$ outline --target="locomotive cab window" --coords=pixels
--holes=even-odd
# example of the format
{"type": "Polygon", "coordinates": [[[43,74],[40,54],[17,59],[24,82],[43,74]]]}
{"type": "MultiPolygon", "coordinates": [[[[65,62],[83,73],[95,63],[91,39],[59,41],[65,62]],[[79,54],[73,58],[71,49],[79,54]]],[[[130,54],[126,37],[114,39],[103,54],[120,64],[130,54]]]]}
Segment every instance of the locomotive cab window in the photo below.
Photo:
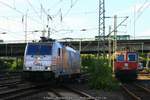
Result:
{"type": "Polygon", "coordinates": [[[41,45],[40,48],[40,54],[43,55],[51,55],[52,53],[52,49],[51,51],[52,46],[50,45],[41,45]]]}
{"type": "Polygon", "coordinates": [[[120,54],[122,55],[117,55],[117,61],[124,61],[124,55],[120,54]]]}
{"type": "Polygon", "coordinates": [[[129,53],[128,56],[128,61],[137,61],[137,54],[133,53],[129,53]]]}
{"type": "Polygon", "coordinates": [[[27,55],[51,55],[52,53],[52,49],[51,51],[52,47],[51,45],[47,45],[35,44],[29,44],[27,50],[27,55]]]}
{"type": "Polygon", "coordinates": [[[38,45],[30,44],[29,43],[27,50],[27,55],[34,55],[38,54],[39,50],[38,45]]]}

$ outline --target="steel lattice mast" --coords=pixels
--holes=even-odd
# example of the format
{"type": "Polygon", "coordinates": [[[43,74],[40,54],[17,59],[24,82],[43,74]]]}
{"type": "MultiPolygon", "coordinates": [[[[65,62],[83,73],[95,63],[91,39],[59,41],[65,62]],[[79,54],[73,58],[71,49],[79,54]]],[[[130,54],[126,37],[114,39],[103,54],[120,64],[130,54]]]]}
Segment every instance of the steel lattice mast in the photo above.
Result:
{"type": "Polygon", "coordinates": [[[105,54],[105,0],[99,0],[99,21],[98,34],[98,49],[97,47],[98,51],[98,56],[100,53],[100,43],[102,46],[101,45],[104,56],[105,54]]]}

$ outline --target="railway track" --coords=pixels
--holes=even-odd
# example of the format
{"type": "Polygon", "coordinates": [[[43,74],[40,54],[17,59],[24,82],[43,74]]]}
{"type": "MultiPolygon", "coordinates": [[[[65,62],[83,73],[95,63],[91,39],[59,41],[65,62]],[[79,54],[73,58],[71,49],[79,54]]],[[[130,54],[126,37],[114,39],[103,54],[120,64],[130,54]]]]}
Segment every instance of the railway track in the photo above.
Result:
{"type": "Polygon", "coordinates": [[[17,98],[26,96],[34,94],[38,92],[40,92],[44,89],[46,88],[46,84],[36,84],[38,85],[27,83],[21,83],[16,85],[14,86],[15,85],[11,85],[15,87],[14,88],[10,88],[4,89],[0,91],[0,98],[3,100],[16,100],[17,98]]]}
{"type": "Polygon", "coordinates": [[[22,77],[20,76],[2,76],[4,77],[0,77],[0,81],[2,81],[14,79],[20,79],[22,77]]]}
{"type": "Polygon", "coordinates": [[[9,79],[1,81],[0,82],[0,89],[3,87],[7,87],[18,84],[24,81],[21,80],[21,78],[12,78],[14,79],[9,79]]]}
{"type": "MultiPolygon", "coordinates": [[[[5,84],[0,84],[0,91],[8,90],[10,88],[14,88],[19,84],[21,84],[21,81],[12,81],[12,82],[5,84]]],[[[22,84],[23,84],[23,83],[22,82],[22,84]]]]}
{"type": "Polygon", "coordinates": [[[69,87],[65,85],[62,86],[62,87],[68,90],[78,94],[83,97],[92,98],[94,98],[92,96],[82,91],[78,90],[74,88],[69,87]]]}
{"type": "Polygon", "coordinates": [[[81,91],[68,87],[64,85],[62,87],[62,85],[58,87],[54,88],[47,83],[43,84],[39,84],[35,83],[34,84],[30,83],[32,84],[22,81],[21,80],[21,74],[19,73],[15,74],[11,73],[12,74],[7,74],[3,73],[5,74],[0,74],[0,100],[2,99],[3,100],[15,100],[19,98],[24,98],[29,97],[36,94],[37,93],[42,93],[43,91],[47,91],[48,93],[48,97],[55,99],[63,99],[61,100],[66,99],[81,99],[83,100],[87,98],[91,100],[96,100],[94,99],[93,98],[93,97],[81,91]]]}
{"type": "MultiPolygon", "coordinates": [[[[56,99],[61,100],[88,100],[86,99],[91,100],[95,100],[95,98],[83,92],[69,87],[63,86],[54,88],[49,86],[45,84],[41,84],[37,85],[28,85],[20,87],[16,87],[18,88],[2,91],[0,91],[0,98],[3,100],[18,100],[16,99],[20,100],[21,99],[23,100],[26,98],[30,100],[34,98],[28,98],[32,96],[32,95],[36,95],[36,93],[41,93],[45,91],[47,91],[48,96],[44,96],[43,94],[43,100],[48,99],[52,100],[56,99]],[[21,98],[19,99],[18,98],[19,98],[21,98]]],[[[42,100],[42,98],[40,99],[42,100]]]]}
{"type": "Polygon", "coordinates": [[[2,83],[10,80],[21,79],[21,72],[2,72],[4,73],[0,72],[0,85],[2,83]]]}
{"type": "Polygon", "coordinates": [[[122,88],[132,99],[137,100],[149,100],[150,96],[150,89],[147,88],[143,86],[136,83],[129,84],[123,83],[121,85],[122,88]]]}
{"type": "Polygon", "coordinates": [[[82,91],[78,90],[74,88],[69,87],[64,85],[63,85],[59,88],[54,88],[56,89],[51,88],[50,91],[51,91],[57,95],[60,99],[71,100],[88,100],[86,99],[91,100],[95,100],[95,98],[88,94],[82,91]]]}

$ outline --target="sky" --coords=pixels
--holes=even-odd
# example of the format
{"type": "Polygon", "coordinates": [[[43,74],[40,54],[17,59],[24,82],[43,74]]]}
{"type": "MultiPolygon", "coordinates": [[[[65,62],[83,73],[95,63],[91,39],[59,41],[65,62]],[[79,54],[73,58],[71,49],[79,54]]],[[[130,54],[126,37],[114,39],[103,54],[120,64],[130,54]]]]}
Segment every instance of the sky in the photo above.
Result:
{"type": "MultiPolygon", "coordinates": [[[[47,36],[47,24],[50,28],[51,33],[50,37],[55,39],[70,38],[93,38],[98,35],[98,19],[99,0],[0,0],[0,33],[6,32],[5,33],[7,34],[0,34],[0,40],[9,41],[14,41],[16,40],[21,41],[19,40],[24,41],[25,39],[25,31],[27,31],[27,40],[35,40],[40,39],[40,36],[42,36],[42,30],[46,31],[45,35],[47,36]],[[84,29],[87,31],[80,31],[84,29]],[[27,26],[26,30],[25,26],[27,26]],[[34,32],[37,31],[39,32],[34,32]]],[[[150,25],[149,21],[150,15],[150,1],[148,0],[105,0],[105,13],[106,17],[113,17],[111,18],[107,18],[105,19],[106,25],[105,34],[107,35],[109,30],[108,29],[109,25],[113,28],[114,15],[117,15],[117,24],[121,23],[125,18],[127,16],[129,17],[122,25],[118,27],[118,33],[116,34],[123,35],[131,35],[132,38],[150,38],[150,25]],[[134,24],[135,26],[135,33],[134,30],[134,24]],[[134,23],[135,20],[135,25],[134,23]]]]}

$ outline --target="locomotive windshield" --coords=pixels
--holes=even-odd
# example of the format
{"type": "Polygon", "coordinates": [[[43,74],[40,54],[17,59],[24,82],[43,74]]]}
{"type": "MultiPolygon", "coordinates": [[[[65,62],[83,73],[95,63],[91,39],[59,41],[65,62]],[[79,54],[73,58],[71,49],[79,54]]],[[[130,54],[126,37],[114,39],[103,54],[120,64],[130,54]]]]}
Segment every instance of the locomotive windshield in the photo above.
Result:
{"type": "Polygon", "coordinates": [[[124,55],[117,55],[117,61],[124,61],[124,55]]]}
{"type": "Polygon", "coordinates": [[[128,61],[136,61],[137,59],[137,54],[133,53],[129,53],[128,56],[128,61]]]}
{"type": "Polygon", "coordinates": [[[50,45],[36,44],[29,44],[27,50],[27,55],[51,55],[52,52],[51,48],[52,50],[52,46],[50,45]]]}

